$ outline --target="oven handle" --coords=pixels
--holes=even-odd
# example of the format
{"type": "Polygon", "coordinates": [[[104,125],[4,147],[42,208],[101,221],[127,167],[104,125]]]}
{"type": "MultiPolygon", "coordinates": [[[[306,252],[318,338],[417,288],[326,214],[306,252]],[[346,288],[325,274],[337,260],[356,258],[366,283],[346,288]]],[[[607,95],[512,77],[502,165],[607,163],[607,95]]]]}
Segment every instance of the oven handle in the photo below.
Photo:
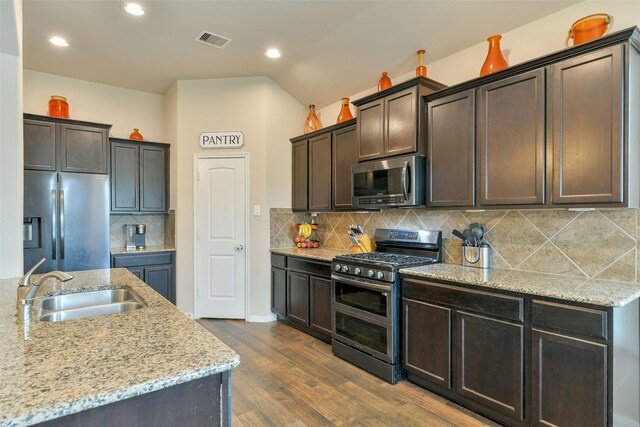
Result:
{"type": "Polygon", "coordinates": [[[379,291],[383,291],[385,295],[392,290],[390,285],[381,285],[362,281],[349,279],[333,274],[330,277],[334,280],[341,281],[339,282],[350,284],[364,288],[379,291]]]}

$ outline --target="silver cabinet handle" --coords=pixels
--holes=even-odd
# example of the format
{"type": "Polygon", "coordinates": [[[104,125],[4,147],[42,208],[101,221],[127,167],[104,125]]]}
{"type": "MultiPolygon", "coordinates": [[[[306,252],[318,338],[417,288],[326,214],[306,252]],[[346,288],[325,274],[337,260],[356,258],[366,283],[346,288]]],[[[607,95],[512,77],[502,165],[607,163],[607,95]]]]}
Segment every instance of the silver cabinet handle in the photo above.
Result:
{"type": "Polygon", "coordinates": [[[60,190],[60,257],[63,261],[65,257],[65,229],[64,200],[64,190],[60,190]]]}
{"type": "Polygon", "coordinates": [[[237,246],[236,245],[236,250],[238,251],[242,251],[244,248],[245,247],[241,244],[237,246]]]}
{"type": "Polygon", "coordinates": [[[51,197],[52,197],[51,204],[51,233],[52,255],[52,260],[56,260],[56,255],[57,235],[56,231],[57,227],[56,215],[57,203],[57,193],[55,189],[53,189],[51,197]]]}
{"type": "Polygon", "coordinates": [[[405,200],[408,200],[409,196],[408,195],[408,189],[409,185],[408,181],[409,179],[408,174],[409,162],[405,160],[402,170],[402,185],[403,195],[405,200]]]}

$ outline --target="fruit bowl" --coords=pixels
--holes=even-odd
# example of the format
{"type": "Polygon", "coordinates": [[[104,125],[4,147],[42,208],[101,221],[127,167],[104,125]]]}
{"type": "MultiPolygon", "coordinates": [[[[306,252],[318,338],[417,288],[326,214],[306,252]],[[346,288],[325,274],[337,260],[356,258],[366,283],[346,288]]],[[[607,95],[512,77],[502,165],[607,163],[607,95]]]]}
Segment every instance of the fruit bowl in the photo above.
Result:
{"type": "Polygon", "coordinates": [[[297,236],[294,240],[296,247],[301,248],[319,248],[320,244],[319,240],[311,239],[307,239],[303,237],[297,236]]]}

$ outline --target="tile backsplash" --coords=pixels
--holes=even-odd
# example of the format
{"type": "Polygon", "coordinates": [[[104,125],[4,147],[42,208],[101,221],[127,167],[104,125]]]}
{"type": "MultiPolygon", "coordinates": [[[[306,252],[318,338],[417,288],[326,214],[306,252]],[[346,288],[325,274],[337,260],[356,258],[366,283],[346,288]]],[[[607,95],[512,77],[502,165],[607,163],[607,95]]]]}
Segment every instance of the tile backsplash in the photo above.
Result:
{"type": "Polygon", "coordinates": [[[110,248],[123,248],[125,245],[123,226],[127,224],[147,224],[147,229],[145,239],[146,246],[158,246],[165,245],[165,222],[166,216],[162,214],[140,215],[118,215],[112,214],[110,217],[110,248]]]}
{"type": "MultiPolygon", "coordinates": [[[[590,277],[608,280],[635,282],[638,276],[637,248],[640,235],[637,218],[638,209],[604,209],[577,211],[562,209],[528,210],[498,210],[476,211],[409,209],[391,209],[378,212],[334,212],[320,213],[315,220],[319,224],[318,236],[322,247],[336,249],[347,249],[350,245],[347,234],[349,225],[355,223],[360,225],[371,235],[379,228],[397,228],[439,230],[443,232],[443,262],[461,264],[461,240],[450,234],[453,229],[463,230],[473,222],[483,223],[486,233],[485,239],[491,246],[491,267],[559,274],[581,277],[590,277]]],[[[296,224],[304,220],[310,221],[307,213],[294,213],[289,209],[274,208],[270,210],[270,225],[271,247],[291,247],[297,232],[296,224]]]]}

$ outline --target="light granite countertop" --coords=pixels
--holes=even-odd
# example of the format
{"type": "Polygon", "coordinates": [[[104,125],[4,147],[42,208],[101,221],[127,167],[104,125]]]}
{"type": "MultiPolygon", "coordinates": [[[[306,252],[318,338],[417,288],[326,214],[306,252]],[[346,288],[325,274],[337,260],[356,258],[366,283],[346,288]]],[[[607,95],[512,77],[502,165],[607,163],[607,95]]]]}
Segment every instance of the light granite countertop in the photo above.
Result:
{"type": "Polygon", "coordinates": [[[230,370],[239,364],[239,357],[235,352],[200,325],[187,317],[169,302],[125,269],[106,269],[70,273],[76,277],[65,284],[65,290],[110,285],[129,286],[143,298],[147,306],[141,309],[123,313],[61,322],[41,322],[35,319],[40,303],[40,296],[52,291],[52,278],[43,284],[35,301],[32,322],[27,328],[16,324],[16,295],[17,279],[0,280],[0,413],[0,426],[15,426],[30,425],[230,370]]]}
{"type": "Polygon", "coordinates": [[[288,248],[272,248],[269,250],[273,253],[290,256],[295,256],[327,261],[332,261],[334,257],[350,253],[348,249],[341,250],[317,248],[313,249],[290,247],[288,248]]]}
{"type": "Polygon", "coordinates": [[[621,307],[640,297],[640,284],[625,282],[617,282],[542,273],[517,271],[502,269],[481,269],[445,263],[403,269],[399,272],[404,275],[416,276],[431,279],[437,279],[499,290],[509,291],[607,307],[621,307]]]}
{"type": "Polygon", "coordinates": [[[174,251],[176,250],[174,246],[168,245],[162,245],[160,246],[148,246],[143,249],[136,249],[128,250],[123,247],[119,247],[111,248],[109,252],[113,255],[126,254],[136,254],[157,252],[174,251]]]}

